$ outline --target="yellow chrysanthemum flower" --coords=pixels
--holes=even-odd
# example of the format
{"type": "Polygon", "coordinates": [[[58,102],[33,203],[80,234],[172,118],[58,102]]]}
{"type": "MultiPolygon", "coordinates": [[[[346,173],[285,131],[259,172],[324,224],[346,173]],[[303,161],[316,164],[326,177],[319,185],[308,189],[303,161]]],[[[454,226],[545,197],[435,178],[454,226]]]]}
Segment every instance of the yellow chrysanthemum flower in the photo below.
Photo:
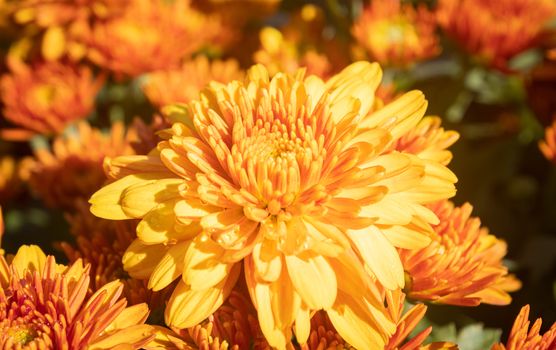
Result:
{"type": "Polygon", "coordinates": [[[362,14],[353,25],[352,32],[359,45],[369,53],[370,57],[384,65],[401,66],[407,66],[419,61],[438,55],[440,48],[436,34],[436,22],[434,14],[428,10],[423,5],[416,9],[410,4],[401,4],[400,0],[385,0],[381,1],[374,1],[364,9],[362,14]]]}
{"type": "Polygon", "coordinates": [[[441,201],[430,206],[440,219],[440,223],[434,227],[436,233],[431,244],[424,248],[411,250],[400,249],[400,254],[409,282],[406,286],[408,294],[411,298],[446,304],[469,306],[475,306],[481,303],[504,305],[511,303],[511,298],[508,293],[520,289],[521,283],[513,275],[509,275],[506,267],[502,265],[502,260],[506,253],[506,243],[489,234],[487,228],[481,228],[479,219],[471,216],[472,207],[468,204],[456,208],[450,201],[441,201]]]}
{"type": "Polygon", "coordinates": [[[529,330],[530,323],[529,318],[530,305],[525,305],[516,318],[506,344],[499,343],[492,346],[491,350],[552,350],[556,348],[556,323],[554,323],[546,333],[541,336],[540,333],[542,322],[541,318],[537,319],[529,330]]]}
{"type": "Polygon", "coordinates": [[[412,91],[380,109],[369,114],[382,73],[378,64],[357,61],[326,82],[314,76],[277,74],[272,79],[260,64],[250,69],[245,83],[235,81],[227,85],[211,83],[199,100],[166,109],[171,119],[178,121],[162,134],[166,137],[150,155],[122,157],[109,161],[110,175],[118,180],[95,193],[90,200],[94,215],[117,220],[141,218],[135,239],[124,256],[124,267],[132,276],[149,279],[149,287],[158,291],[182,275],[166,309],[166,322],[173,327],[186,328],[198,324],[220,306],[235,285],[243,265],[246,282],[264,334],[271,346],[284,349],[291,338],[292,325],[300,343],[305,342],[310,332],[310,311],[324,309],[340,335],[349,343],[358,348],[383,347],[396,325],[385,316],[386,311],[375,285],[375,279],[388,289],[396,289],[404,286],[403,267],[395,247],[413,249],[426,246],[432,233],[430,225],[438,223],[436,215],[423,205],[454,195],[456,178],[449,170],[437,162],[392,150],[392,144],[415,126],[423,116],[427,103],[421,91],[412,91]]]}
{"type": "Polygon", "coordinates": [[[38,246],[22,246],[9,264],[4,257],[0,256],[0,348],[5,349],[67,349],[71,350],[90,349],[140,349],[154,338],[154,330],[151,326],[143,324],[148,315],[148,308],[144,303],[126,308],[126,299],[120,299],[123,285],[117,280],[107,284],[86,300],[89,281],[89,266],[84,266],[80,260],[68,267],[57,264],[52,256],[46,257],[38,246]]]}

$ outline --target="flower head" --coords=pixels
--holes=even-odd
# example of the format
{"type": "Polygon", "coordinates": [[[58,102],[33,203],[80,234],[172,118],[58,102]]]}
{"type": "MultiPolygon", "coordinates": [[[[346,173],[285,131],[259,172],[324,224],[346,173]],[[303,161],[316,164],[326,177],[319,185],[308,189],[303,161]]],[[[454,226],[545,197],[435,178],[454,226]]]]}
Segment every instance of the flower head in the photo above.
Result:
{"type": "Polygon", "coordinates": [[[514,323],[506,344],[499,343],[492,346],[491,350],[553,350],[556,346],[556,323],[554,323],[548,331],[541,336],[540,331],[542,323],[542,319],[538,318],[529,330],[529,313],[530,309],[529,305],[525,305],[520,311],[514,323]]]}
{"type": "Polygon", "coordinates": [[[108,134],[93,128],[86,122],[82,122],[77,125],[77,132],[60,136],[54,140],[51,150],[44,148],[36,148],[35,157],[27,161],[22,169],[25,178],[27,178],[31,187],[49,206],[67,209],[73,208],[76,200],[87,198],[105,182],[106,178],[103,168],[104,157],[131,154],[135,154],[130,146],[122,123],[115,123],[108,134]]]}
{"type": "Polygon", "coordinates": [[[423,205],[454,195],[455,176],[440,163],[391,150],[392,144],[416,125],[423,116],[427,104],[421,91],[410,92],[380,109],[370,113],[381,72],[377,64],[358,61],[326,82],[315,76],[277,74],[271,79],[261,64],[251,68],[244,83],[210,84],[199,100],[165,109],[175,122],[155,151],[146,156],[119,157],[111,160],[109,175],[119,179],[91,196],[92,212],[98,216],[117,220],[140,218],[136,238],[124,256],[124,266],[131,275],[149,279],[149,286],[158,291],[182,275],[166,309],[166,322],[173,327],[187,328],[197,324],[214,312],[224,301],[239,277],[242,265],[251,299],[256,308],[262,331],[271,346],[284,348],[291,338],[292,326],[301,344],[309,337],[311,311],[325,309],[341,337],[358,348],[383,347],[396,325],[386,318],[384,306],[376,289],[376,280],[388,289],[398,289],[404,285],[403,268],[395,247],[414,248],[425,247],[430,241],[431,223],[438,223],[435,214],[423,205]]]}
{"type": "Polygon", "coordinates": [[[439,53],[440,49],[437,37],[435,33],[436,25],[435,15],[422,6],[416,9],[410,4],[401,5],[399,0],[387,0],[383,1],[374,1],[365,9],[353,26],[352,31],[357,41],[368,53],[373,59],[385,65],[400,66],[407,66],[418,61],[433,57],[439,53]]]}
{"type": "Polygon", "coordinates": [[[147,81],[143,87],[143,90],[149,101],[158,108],[175,103],[186,103],[199,97],[200,92],[209,82],[214,81],[224,83],[234,80],[241,79],[243,74],[239,67],[237,61],[231,59],[224,61],[216,60],[211,62],[204,56],[200,56],[192,60],[186,62],[178,69],[157,71],[148,74],[147,81]]]}
{"type": "Polygon", "coordinates": [[[539,147],[541,151],[547,159],[556,164],[556,121],[554,121],[551,126],[547,127],[545,130],[545,139],[540,141],[539,142],[539,147]]]}
{"type": "Polygon", "coordinates": [[[208,22],[206,17],[201,13],[191,8],[188,0],[178,0],[170,2],[163,0],[132,0],[123,15],[96,24],[92,29],[91,50],[89,54],[90,59],[97,64],[113,72],[118,76],[135,76],[156,70],[177,68],[182,60],[201,48],[205,41],[220,30],[218,23],[208,22]]]}
{"type": "Polygon", "coordinates": [[[104,82],[101,78],[94,79],[91,71],[88,67],[67,65],[57,62],[41,63],[31,67],[19,62],[11,61],[11,72],[3,76],[0,80],[1,99],[4,105],[4,116],[12,123],[22,128],[24,130],[2,130],[3,137],[21,138],[28,137],[36,133],[43,134],[59,133],[70,123],[84,118],[93,110],[95,97],[104,82]]]}
{"type": "Polygon", "coordinates": [[[68,267],[57,264],[52,256],[46,257],[38,246],[22,246],[9,265],[0,255],[0,345],[6,349],[16,348],[37,349],[113,349],[119,346],[134,349],[140,349],[154,337],[152,327],[144,324],[149,311],[145,303],[126,308],[126,299],[119,299],[122,291],[121,283],[117,280],[107,284],[86,300],[87,289],[89,282],[89,266],[83,266],[80,260],[68,267]]]}
{"type": "Polygon", "coordinates": [[[506,243],[489,234],[487,229],[480,227],[480,220],[471,216],[472,207],[468,203],[459,208],[449,201],[441,201],[430,206],[440,219],[440,223],[434,227],[436,235],[432,239],[430,245],[421,249],[411,250],[400,250],[400,255],[406,271],[408,280],[406,287],[409,296],[415,299],[433,301],[439,303],[468,306],[475,306],[481,303],[504,305],[511,303],[511,297],[507,294],[520,288],[520,282],[507,272],[507,268],[502,265],[502,260],[506,253],[506,243]]]}
{"type": "Polygon", "coordinates": [[[534,46],[546,22],[556,14],[556,6],[552,0],[508,0],[504,1],[492,0],[440,0],[438,4],[437,15],[439,23],[446,32],[457,40],[467,51],[495,68],[506,70],[508,61],[516,55],[534,46]]]}

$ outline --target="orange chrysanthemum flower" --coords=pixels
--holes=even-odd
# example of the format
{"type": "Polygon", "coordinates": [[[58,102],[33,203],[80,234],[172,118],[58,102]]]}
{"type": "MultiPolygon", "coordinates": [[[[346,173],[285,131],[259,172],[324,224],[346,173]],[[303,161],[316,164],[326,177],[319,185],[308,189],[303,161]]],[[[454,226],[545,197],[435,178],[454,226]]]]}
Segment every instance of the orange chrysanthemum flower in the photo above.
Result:
{"type": "Polygon", "coordinates": [[[123,288],[119,281],[110,282],[86,300],[89,278],[88,274],[89,268],[79,261],[68,267],[57,264],[52,256],[46,257],[38,246],[21,246],[10,264],[0,255],[0,348],[5,349],[113,349],[117,348],[136,349],[141,348],[154,338],[153,327],[143,324],[149,314],[148,306],[142,304],[126,308],[126,299],[119,299],[123,288]]]}
{"type": "Polygon", "coordinates": [[[449,201],[442,201],[429,206],[439,218],[441,222],[434,227],[436,235],[427,247],[415,250],[400,250],[400,254],[408,280],[406,287],[409,296],[413,299],[433,301],[439,303],[467,306],[475,306],[481,303],[504,305],[511,303],[511,297],[506,293],[520,289],[520,282],[507,272],[507,268],[502,265],[502,260],[506,253],[506,243],[489,234],[487,229],[480,227],[480,219],[471,216],[472,207],[468,203],[459,208],[449,201]]]}
{"type": "Polygon", "coordinates": [[[69,123],[84,118],[93,110],[95,97],[103,82],[102,78],[94,79],[89,68],[82,66],[73,66],[58,62],[42,63],[32,67],[19,62],[11,61],[11,73],[4,75],[0,80],[0,94],[4,106],[3,113],[7,119],[25,130],[3,130],[2,135],[7,138],[26,138],[31,136],[35,133],[46,134],[61,132],[69,123]]]}
{"type": "Polygon", "coordinates": [[[413,249],[425,247],[438,217],[423,205],[454,195],[455,176],[439,163],[392,150],[392,144],[418,124],[428,105],[421,92],[413,90],[375,112],[369,113],[382,75],[378,64],[356,62],[326,82],[314,76],[277,74],[271,79],[261,64],[251,68],[245,83],[213,84],[203,91],[200,100],[166,109],[175,122],[156,150],[145,156],[120,157],[110,161],[110,175],[118,180],[95,193],[90,200],[94,215],[117,220],[142,218],[136,230],[138,237],[124,255],[124,266],[131,275],[149,276],[149,286],[158,291],[182,275],[166,309],[166,321],[171,326],[184,329],[196,325],[215,311],[228,296],[243,266],[250,295],[257,312],[262,331],[271,346],[284,349],[290,340],[292,324],[301,344],[309,337],[311,311],[324,308],[341,337],[358,348],[383,347],[396,325],[386,317],[383,303],[376,291],[375,278],[387,289],[396,289],[404,286],[403,268],[395,247],[413,249]]]}
{"type": "Polygon", "coordinates": [[[93,62],[112,71],[118,76],[135,76],[157,70],[177,68],[182,60],[196,51],[213,35],[217,34],[220,29],[217,22],[208,22],[205,16],[190,7],[189,0],[178,0],[169,2],[164,0],[132,0],[123,15],[106,21],[97,23],[93,28],[91,48],[89,56],[93,62]]]}
{"type": "Polygon", "coordinates": [[[534,46],[544,26],[549,19],[556,15],[556,7],[553,0],[439,0],[437,14],[439,23],[448,34],[453,37],[470,53],[477,56],[488,64],[496,68],[505,70],[510,59],[516,55],[534,46]]]}
{"type": "Polygon", "coordinates": [[[435,33],[436,27],[435,15],[422,6],[416,9],[410,4],[401,5],[399,0],[384,0],[382,1],[374,1],[365,9],[352,28],[352,32],[359,45],[363,47],[373,59],[385,65],[400,66],[407,66],[421,60],[436,56],[441,50],[435,33]]]}
{"type": "Polygon", "coordinates": [[[539,142],[539,147],[541,151],[547,159],[556,164],[556,119],[550,126],[545,129],[545,139],[540,141],[539,142]]]}
{"type": "Polygon", "coordinates": [[[545,334],[541,336],[540,333],[542,322],[541,318],[537,319],[529,330],[529,314],[530,308],[528,304],[522,308],[515,321],[508,339],[506,345],[499,343],[492,346],[491,350],[552,350],[556,348],[556,322],[551,327],[545,334]]]}
{"type": "Polygon", "coordinates": [[[234,80],[242,79],[243,73],[240,69],[237,61],[232,59],[224,61],[215,60],[211,62],[204,56],[200,56],[192,60],[184,63],[180,69],[158,71],[152,73],[147,76],[147,82],[143,86],[143,90],[148,100],[155,106],[159,108],[172,103],[185,103],[198,98],[200,92],[209,82],[214,81],[224,83],[234,80]]]}
{"type": "Polygon", "coordinates": [[[103,168],[104,157],[131,154],[135,154],[129,143],[122,123],[115,123],[109,133],[105,134],[101,131],[93,128],[85,122],[77,124],[77,132],[62,135],[53,141],[52,150],[45,148],[39,148],[35,150],[35,157],[27,160],[22,169],[23,177],[28,179],[31,188],[48,206],[66,209],[72,209],[78,199],[86,199],[104,183],[106,178],[103,168]]]}

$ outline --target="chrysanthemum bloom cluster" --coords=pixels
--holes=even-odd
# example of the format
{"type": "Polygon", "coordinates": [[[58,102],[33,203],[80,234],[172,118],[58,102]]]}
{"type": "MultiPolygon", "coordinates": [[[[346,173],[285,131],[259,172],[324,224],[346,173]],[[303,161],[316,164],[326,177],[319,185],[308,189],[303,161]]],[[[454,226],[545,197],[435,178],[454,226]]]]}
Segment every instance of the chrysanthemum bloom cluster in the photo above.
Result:
{"type": "Polygon", "coordinates": [[[534,46],[544,26],[550,18],[556,15],[556,6],[552,0],[508,0],[504,1],[494,0],[439,0],[437,14],[438,22],[447,33],[458,41],[468,52],[477,56],[487,64],[499,69],[506,70],[508,62],[514,56],[534,46]]]}
{"type": "Polygon", "coordinates": [[[35,157],[26,161],[22,171],[23,175],[29,182],[31,189],[49,206],[68,210],[74,207],[76,200],[81,199],[86,199],[104,183],[106,179],[103,168],[103,161],[106,156],[111,156],[135,154],[129,143],[122,122],[114,123],[109,133],[104,133],[100,130],[92,128],[88,123],[82,122],[77,125],[77,132],[70,132],[55,139],[50,150],[42,147],[35,150],[35,157]]]}
{"type": "Polygon", "coordinates": [[[437,216],[423,205],[454,195],[455,176],[441,164],[407,153],[392,151],[391,145],[415,126],[423,116],[427,103],[421,92],[412,91],[371,114],[374,93],[381,81],[381,70],[377,64],[356,62],[326,82],[314,76],[278,74],[270,79],[267,71],[259,65],[250,69],[245,83],[212,84],[204,90],[200,100],[167,109],[175,123],[155,150],[147,156],[120,157],[110,161],[110,175],[118,180],[95,193],[91,199],[93,214],[110,219],[142,219],[137,228],[137,238],[124,255],[124,266],[130,275],[149,279],[149,286],[155,290],[162,289],[182,275],[166,309],[166,323],[177,328],[188,328],[201,322],[221,305],[235,285],[242,266],[252,302],[256,307],[262,332],[272,347],[285,348],[294,330],[298,343],[305,343],[310,333],[310,312],[324,309],[343,340],[359,348],[382,348],[397,327],[389,318],[375,281],[391,291],[404,286],[404,271],[395,247],[410,249],[422,248],[430,242],[431,224],[438,224],[437,216]]]}
{"type": "Polygon", "coordinates": [[[359,45],[367,51],[370,57],[384,65],[404,67],[419,61],[438,55],[440,48],[436,34],[436,20],[434,14],[428,10],[422,5],[416,9],[410,4],[400,4],[400,0],[386,0],[382,1],[373,1],[363,12],[354,24],[352,32],[359,45]]]}
{"type": "Polygon", "coordinates": [[[554,121],[551,126],[547,127],[545,130],[545,136],[544,140],[539,141],[539,147],[542,152],[547,159],[556,164],[556,121],[554,121]]]}
{"type": "Polygon", "coordinates": [[[22,129],[10,130],[2,130],[2,136],[12,138],[27,138],[37,133],[44,134],[59,133],[71,122],[85,118],[93,109],[95,97],[102,85],[103,78],[94,78],[90,69],[84,66],[75,66],[63,64],[59,62],[41,63],[31,66],[15,61],[11,61],[11,72],[3,76],[0,80],[0,93],[2,102],[4,106],[3,111],[5,118],[22,129]]]}
{"type": "MultiPolygon", "coordinates": [[[[87,53],[87,41],[91,31],[91,27],[95,22],[106,20],[112,17],[121,15],[131,0],[67,0],[47,1],[23,0],[18,2],[13,12],[14,21],[23,26],[28,35],[35,35],[38,30],[39,34],[41,56],[48,61],[53,61],[65,57],[75,61],[83,58],[87,53]]],[[[27,46],[25,41],[34,40],[28,36],[24,36],[15,46],[23,47],[27,46]]]]}
{"type": "Polygon", "coordinates": [[[134,76],[153,71],[163,69],[177,68],[182,60],[201,48],[202,45],[221,30],[217,22],[207,22],[206,16],[190,7],[189,0],[176,0],[171,2],[163,0],[132,0],[123,15],[96,24],[93,29],[91,47],[89,57],[95,63],[113,72],[118,76],[134,76]]]}
{"type": "Polygon", "coordinates": [[[502,265],[502,260],[506,253],[506,243],[489,234],[487,229],[480,226],[480,220],[471,216],[472,207],[468,203],[459,208],[449,201],[442,201],[429,206],[439,218],[440,223],[434,227],[435,233],[430,244],[425,248],[413,250],[400,250],[400,255],[406,271],[408,280],[406,287],[409,296],[415,299],[433,301],[439,303],[466,306],[475,306],[481,303],[500,305],[510,304],[511,298],[508,293],[519,289],[521,283],[508,273],[507,268],[502,265]]]}
{"type": "Polygon", "coordinates": [[[556,323],[554,323],[546,333],[541,336],[540,333],[542,322],[541,318],[537,319],[530,329],[529,313],[530,309],[529,305],[527,305],[522,308],[515,321],[507,341],[505,345],[501,343],[496,344],[492,346],[491,350],[552,350],[556,348],[556,323]]]}
{"type": "Polygon", "coordinates": [[[148,74],[146,83],[142,88],[148,100],[155,106],[159,108],[172,103],[186,103],[193,99],[197,99],[201,90],[211,81],[225,83],[235,80],[242,79],[243,73],[239,67],[238,62],[232,59],[223,61],[220,60],[210,61],[204,56],[200,56],[192,60],[183,63],[181,68],[177,69],[158,71],[148,74]]]}
{"type": "Polygon", "coordinates": [[[120,282],[116,280],[106,285],[86,300],[89,277],[89,267],[85,266],[79,261],[68,267],[57,264],[52,256],[46,257],[38,246],[22,246],[9,265],[0,255],[0,348],[7,349],[140,349],[154,338],[154,330],[151,326],[143,324],[149,314],[148,306],[142,304],[126,308],[126,299],[120,299],[122,287],[120,282]]]}

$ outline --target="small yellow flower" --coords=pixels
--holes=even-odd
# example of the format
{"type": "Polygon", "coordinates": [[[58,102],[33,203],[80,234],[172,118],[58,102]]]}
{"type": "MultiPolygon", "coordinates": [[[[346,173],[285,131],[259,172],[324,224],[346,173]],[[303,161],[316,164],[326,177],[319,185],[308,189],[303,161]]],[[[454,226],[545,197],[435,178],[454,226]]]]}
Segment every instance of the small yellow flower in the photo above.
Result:
{"type": "Polygon", "coordinates": [[[178,69],[157,71],[148,74],[147,81],[143,87],[143,90],[148,100],[155,106],[159,108],[169,104],[178,103],[186,103],[199,97],[200,92],[209,82],[214,81],[224,83],[234,80],[238,80],[243,77],[243,73],[240,69],[237,61],[232,59],[224,61],[216,60],[211,62],[204,56],[200,56],[192,60],[186,62],[178,69]]]}
{"type": "Polygon", "coordinates": [[[234,81],[227,85],[212,83],[204,90],[199,100],[165,109],[175,124],[163,133],[164,140],[149,155],[121,157],[109,161],[109,175],[117,180],[91,196],[91,211],[98,216],[115,220],[142,219],[137,228],[137,237],[124,255],[124,266],[131,276],[149,279],[149,286],[155,290],[163,289],[174,280],[180,279],[166,309],[166,321],[171,326],[184,329],[196,325],[213,313],[226,299],[243,269],[251,299],[256,308],[261,329],[270,345],[282,349],[291,341],[292,325],[301,344],[309,337],[311,312],[324,308],[341,337],[358,348],[383,347],[395,328],[376,292],[376,280],[390,291],[404,286],[404,272],[396,247],[411,249],[422,248],[430,242],[431,224],[438,224],[437,216],[423,205],[454,195],[456,178],[447,168],[435,161],[392,150],[392,145],[420,121],[428,105],[421,91],[412,91],[380,109],[370,112],[382,74],[378,64],[356,62],[325,82],[315,76],[276,74],[272,79],[261,65],[251,67],[245,82],[234,81]]]}
{"type": "Polygon", "coordinates": [[[7,138],[27,138],[36,133],[45,134],[59,133],[70,123],[80,119],[84,119],[93,109],[95,96],[103,84],[103,78],[94,78],[90,69],[82,66],[65,65],[59,62],[44,63],[33,66],[28,66],[20,62],[10,61],[11,72],[1,77],[0,82],[1,99],[4,105],[4,116],[12,123],[22,128],[22,130],[3,130],[2,135],[7,138]]]}
{"type": "Polygon", "coordinates": [[[438,22],[447,33],[454,38],[470,53],[477,56],[487,64],[499,69],[506,70],[508,62],[514,56],[536,45],[539,35],[547,21],[556,15],[556,7],[553,0],[439,0],[437,12],[438,22]]]}
{"type": "Polygon", "coordinates": [[[491,350],[552,350],[556,348],[556,323],[554,323],[546,333],[541,336],[540,331],[542,323],[542,319],[540,318],[536,320],[530,329],[529,313],[530,309],[529,305],[525,305],[520,311],[515,321],[507,341],[505,345],[501,343],[496,344],[492,346],[491,350]]]}
{"type": "Polygon", "coordinates": [[[502,265],[502,260],[506,253],[506,243],[489,234],[487,228],[480,228],[480,220],[471,216],[472,207],[468,203],[459,208],[449,201],[442,201],[430,206],[440,219],[440,223],[434,227],[435,232],[431,244],[424,248],[413,250],[399,250],[409,283],[405,286],[409,296],[414,299],[432,301],[438,303],[468,306],[475,306],[481,303],[504,305],[511,303],[511,298],[508,293],[519,289],[521,284],[516,278],[508,274],[507,268],[502,265]]]}
{"type": "Polygon", "coordinates": [[[89,266],[84,266],[80,260],[68,267],[57,264],[52,256],[47,257],[37,246],[22,246],[9,264],[4,257],[0,256],[0,346],[4,349],[68,349],[72,350],[85,349],[112,349],[119,347],[130,349],[140,349],[154,338],[154,328],[144,324],[149,311],[145,303],[126,308],[126,299],[120,299],[123,285],[117,280],[107,284],[86,300],[87,289],[89,284],[89,266]]]}
{"type": "Polygon", "coordinates": [[[423,5],[416,9],[410,4],[401,5],[399,0],[385,0],[381,1],[374,1],[365,9],[352,28],[352,32],[357,41],[368,53],[370,57],[384,65],[401,66],[407,66],[419,61],[436,56],[440,50],[438,39],[435,33],[436,25],[434,14],[429,12],[423,5]]]}

